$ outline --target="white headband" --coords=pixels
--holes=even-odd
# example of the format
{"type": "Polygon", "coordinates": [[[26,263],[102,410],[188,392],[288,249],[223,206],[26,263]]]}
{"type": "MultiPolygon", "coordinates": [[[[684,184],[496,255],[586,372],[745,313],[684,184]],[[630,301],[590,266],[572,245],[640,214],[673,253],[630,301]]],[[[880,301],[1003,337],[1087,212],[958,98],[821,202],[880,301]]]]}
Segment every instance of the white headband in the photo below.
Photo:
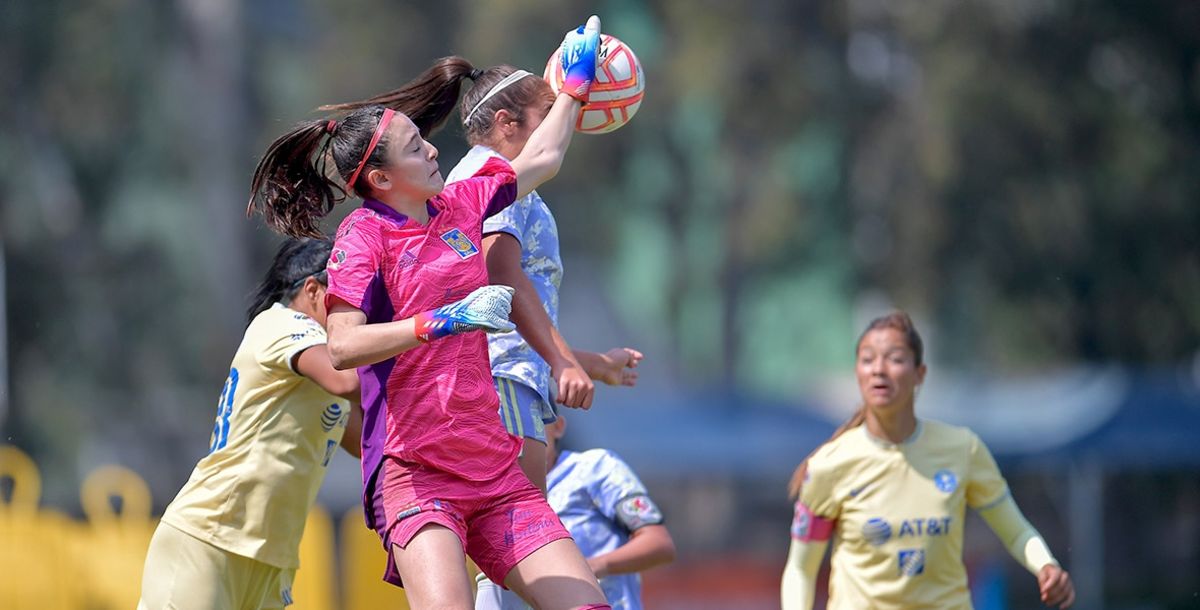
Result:
{"type": "Polygon", "coordinates": [[[523,70],[516,70],[492,87],[469,112],[464,120],[464,125],[467,125],[477,110],[489,99],[511,84],[527,76],[534,76],[531,73],[523,70]]]}

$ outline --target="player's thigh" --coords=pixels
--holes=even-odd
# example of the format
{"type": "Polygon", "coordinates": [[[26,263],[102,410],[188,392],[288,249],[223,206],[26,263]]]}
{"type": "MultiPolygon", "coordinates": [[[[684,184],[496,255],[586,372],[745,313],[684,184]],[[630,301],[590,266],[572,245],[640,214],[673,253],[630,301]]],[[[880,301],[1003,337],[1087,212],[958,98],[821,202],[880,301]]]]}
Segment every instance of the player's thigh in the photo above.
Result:
{"type": "Polygon", "coordinates": [[[161,522],[156,529],[148,549],[143,575],[141,596],[138,605],[139,610],[239,610],[236,591],[229,586],[231,572],[236,570],[237,557],[161,522]]]}
{"type": "Polygon", "coordinates": [[[468,610],[473,608],[473,600],[466,568],[464,546],[455,532],[440,524],[428,523],[420,528],[404,547],[393,543],[391,550],[396,567],[403,581],[406,595],[412,608],[451,608],[468,610]]]}
{"type": "Polygon", "coordinates": [[[547,470],[546,457],[547,447],[545,443],[526,438],[523,445],[522,453],[519,459],[519,464],[523,472],[529,480],[544,496],[547,489],[547,470]]]}
{"type": "Polygon", "coordinates": [[[523,559],[510,571],[505,579],[505,586],[516,592],[534,607],[547,610],[566,610],[588,605],[606,603],[604,595],[591,569],[573,541],[569,539],[559,539],[545,545],[523,559]]]}

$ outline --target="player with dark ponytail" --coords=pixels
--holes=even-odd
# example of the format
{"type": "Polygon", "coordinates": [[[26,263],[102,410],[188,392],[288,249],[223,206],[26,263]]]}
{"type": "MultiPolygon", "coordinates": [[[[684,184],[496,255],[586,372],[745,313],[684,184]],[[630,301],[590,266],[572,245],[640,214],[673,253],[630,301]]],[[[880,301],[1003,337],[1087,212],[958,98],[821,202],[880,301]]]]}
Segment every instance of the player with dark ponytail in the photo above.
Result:
{"type": "Polygon", "coordinates": [[[463,554],[469,555],[491,579],[510,588],[539,609],[608,608],[594,574],[537,488],[530,484],[516,463],[522,441],[506,433],[499,420],[497,396],[491,380],[484,332],[510,331],[511,287],[490,285],[481,250],[482,222],[557,174],[595,73],[600,21],[594,17],[587,24],[569,32],[562,43],[567,84],[522,154],[510,161],[494,159],[465,180],[445,186],[437,162],[437,150],[424,137],[442,125],[456,105],[461,83],[474,69],[456,58],[446,58],[389,96],[388,105],[358,104],[339,119],[306,122],[271,145],[254,175],[249,211],[259,210],[272,228],[297,236],[316,233],[319,221],[349,191],[366,200],[341,223],[329,263],[329,349],[335,367],[358,369],[364,400],[363,468],[366,516],[390,553],[386,579],[404,586],[413,608],[470,608],[473,603],[463,554]],[[344,187],[328,177],[330,159],[344,187]]]}
{"type": "Polygon", "coordinates": [[[324,479],[330,459],[339,444],[358,456],[361,424],[358,376],[333,369],[326,347],[326,266],[332,246],[328,240],[307,238],[285,240],[260,284],[249,309],[249,323],[221,391],[208,454],[200,460],[186,484],[166,510],[152,538],[145,564],[139,609],[202,609],[281,608],[291,603],[291,578],[299,563],[298,550],[308,512],[324,479]]]}

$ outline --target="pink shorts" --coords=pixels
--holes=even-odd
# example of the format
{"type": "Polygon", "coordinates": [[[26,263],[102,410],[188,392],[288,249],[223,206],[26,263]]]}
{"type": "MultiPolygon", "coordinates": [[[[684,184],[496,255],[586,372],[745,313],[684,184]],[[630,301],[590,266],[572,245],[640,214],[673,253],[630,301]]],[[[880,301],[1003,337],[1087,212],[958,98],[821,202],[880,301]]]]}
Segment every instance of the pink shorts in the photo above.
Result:
{"type": "Polygon", "coordinates": [[[388,552],[388,563],[384,581],[403,587],[391,553],[392,544],[405,548],[418,530],[427,524],[436,523],[456,533],[467,554],[492,581],[503,586],[504,579],[512,568],[542,546],[571,536],[538,489],[530,483],[515,460],[504,472],[489,481],[470,481],[442,471],[385,457],[376,486],[377,504],[381,504],[385,519],[375,521],[382,526],[377,530],[388,552]]]}

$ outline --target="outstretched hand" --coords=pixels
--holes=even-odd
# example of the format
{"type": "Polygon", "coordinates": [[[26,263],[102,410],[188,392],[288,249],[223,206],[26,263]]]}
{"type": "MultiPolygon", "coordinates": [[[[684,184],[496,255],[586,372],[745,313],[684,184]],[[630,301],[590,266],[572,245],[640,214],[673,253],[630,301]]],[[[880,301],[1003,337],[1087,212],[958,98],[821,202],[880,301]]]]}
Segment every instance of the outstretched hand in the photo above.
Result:
{"type": "Polygon", "coordinates": [[[425,342],[451,335],[478,330],[490,333],[515,331],[515,326],[509,319],[514,289],[504,285],[488,285],[477,289],[461,300],[414,317],[415,326],[414,330],[419,340],[425,342]]]}
{"type": "Polygon", "coordinates": [[[596,379],[608,385],[632,387],[636,385],[639,375],[635,369],[644,357],[641,352],[630,348],[623,347],[609,350],[603,354],[603,364],[597,371],[596,379]]]}
{"type": "Polygon", "coordinates": [[[590,88],[595,79],[596,59],[599,47],[600,28],[601,24],[598,16],[592,15],[585,24],[567,32],[562,43],[560,55],[564,78],[561,91],[582,102],[587,102],[590,88]]]}

